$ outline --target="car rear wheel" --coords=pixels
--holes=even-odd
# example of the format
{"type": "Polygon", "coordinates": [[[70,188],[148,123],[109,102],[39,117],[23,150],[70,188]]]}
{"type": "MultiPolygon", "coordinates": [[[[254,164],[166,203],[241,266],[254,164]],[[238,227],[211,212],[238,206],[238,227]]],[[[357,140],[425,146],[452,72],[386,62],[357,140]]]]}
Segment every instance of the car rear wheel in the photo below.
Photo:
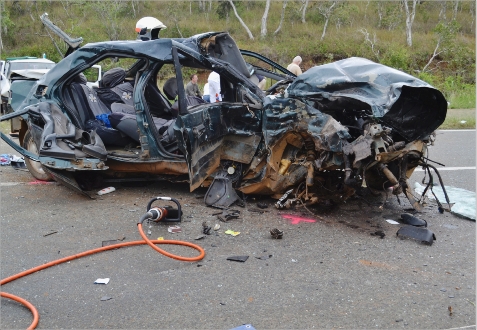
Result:
{"type": "MultiPolygon", "coordinates": [[[[28,169],[32,176],[39,180],[44,181],[52,181],[53,179],[50,174],[46,173],[40,162],[34,161],[26,157],[25,158],[25,162],[28,169]]],[[[38,155],[39,153],[37,147],[31,134],[30,130],[28,130],[25,135],[23,142],[23,148],[34,154],[38,155]]]]}

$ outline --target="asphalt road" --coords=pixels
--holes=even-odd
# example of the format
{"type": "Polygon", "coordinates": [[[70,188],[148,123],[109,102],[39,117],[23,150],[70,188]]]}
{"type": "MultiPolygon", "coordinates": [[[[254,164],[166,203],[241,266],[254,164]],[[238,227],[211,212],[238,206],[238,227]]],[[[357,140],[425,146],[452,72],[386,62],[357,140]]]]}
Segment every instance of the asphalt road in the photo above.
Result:
{"type": "MultiPolygon", "coordinates": [[[[200,198],[204,190],[189,193],[187,185],[162,182],[139,187],[116,186],[116,191],[92,201],[56,183],[37,184],[27,172],[1,166],[0,171],[1,278],[6,277],[47,262],[101,246],[103,241],[121,239],[125,242],[139,240],[136,223],[153,196],[170,196],[180,200],[184,213],[181,233],[170,234],[166,225],[146,225],[151,237],[191,241],[204,247],[207,256],[201,262],[188,263],[169,259],[145,246],[128,247],[82,258],[41,271],[2,286],[2,290],[23,297],[35,305],[40,314],[39,329],[157,328],[162,329],[228,329],[247,323],[259,329],[322,328],[370,329],[397,328],[422,329],[476,328],[475,222],[437,212],[435,205],[429,205],[420,216],[428,222],[437,239],[432,246],[395,237],[399,226],[387,223],[385,219],[396,219],[411,205],[401,197],[402,206],[393,198],[388,200],[382,209],[378,207],[382,199],[352,199],[338,208],[313,210],[319,217],[302,210],[279,211],[270,206],[263,214],[254,212],[258,200],[248,199],[238,219],[223,224],[213,215],[217,210],[206,207],[200,198]],[[204,222],[222,225],[217,233],[195,242],[204,222]],[[273,227],[284,231],[283,240],[272,240],[268,231],[273,227]],[[250,256],[245,263],[227,261],[227,256],[250,256]],[[93,284],[97,278],[111,278],[107,285],[93,284]],[[223,234],[227,228],[241,233],[235,237],[223,234]],[[286,219],[284,215],[299,217],[297,225],[286,219]],[[385,232],[384,239],[372,234],[377,231],[385,232]]],[[[430,158],[452,167],[475,167],[475,131],[471,133],[439,133],[436,145],[430,152],[430,158]]],[[[2,297],[0,311],[0,329],[23,329],[31,323],[31,315],[27,309],[2,297]]],[[[475,170],[442,171],[446,184],[475,190],[475,170]]],[[[189,256],[196,253],[185,248],[169,246],[168,251],[189,256]]],[[[0,154],[13,152],[1,141],[0,154]]]]}

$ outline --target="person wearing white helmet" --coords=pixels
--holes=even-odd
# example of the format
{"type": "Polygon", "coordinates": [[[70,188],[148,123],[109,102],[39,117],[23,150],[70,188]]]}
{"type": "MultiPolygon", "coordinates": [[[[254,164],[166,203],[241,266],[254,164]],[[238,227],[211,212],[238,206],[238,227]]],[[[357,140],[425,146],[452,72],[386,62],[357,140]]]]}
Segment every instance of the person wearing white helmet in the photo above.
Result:
{"type": "Polygon", "coordinates": [[[142,17],[136,24],[137,39],[144,41],[159,39],[159,33],[161,29],[166,29],[166,26],[162,22],[157,19],[153,17],[142,17]]]}

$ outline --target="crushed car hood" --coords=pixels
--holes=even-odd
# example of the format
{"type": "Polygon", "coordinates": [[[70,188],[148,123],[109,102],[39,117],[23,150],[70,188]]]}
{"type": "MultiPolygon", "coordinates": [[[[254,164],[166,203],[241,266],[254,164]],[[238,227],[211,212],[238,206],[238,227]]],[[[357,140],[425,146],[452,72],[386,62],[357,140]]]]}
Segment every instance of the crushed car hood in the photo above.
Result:
{"type": "Polygon", "coordinates": [[[352,57],[347,59],[311,68],[301,75],[297,77],[287,90],[288,97],[311,100],[315,102],[315,106],[321,111],[327,113],[353,105],[356,110],[364,110],[371,111],[373,116],[377,118],[383,123],[393,128],[407,140],[410,141],[423,138],[431,133],[444,121],[447,111],[447,103],[442,93],[427,83],[401,71],[379,64],[363,58],[352,57]]]}

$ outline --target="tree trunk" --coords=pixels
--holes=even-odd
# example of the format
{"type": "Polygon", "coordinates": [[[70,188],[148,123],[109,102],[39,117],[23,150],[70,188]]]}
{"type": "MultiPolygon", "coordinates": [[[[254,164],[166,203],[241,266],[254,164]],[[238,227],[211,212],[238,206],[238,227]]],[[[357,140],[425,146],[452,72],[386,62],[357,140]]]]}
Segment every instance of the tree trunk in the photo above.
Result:
{"type": "Polygon", "coordinates": [[[305,2],[303,6],[302,15],[302,23],[306,23],[306,18],[305,20],[307,7],[308,6],[309,0],[305,0],[305,2]]]}
{"type": "Polygon", "coordinates": [[[289,0],[284,0],[282,8],[281,17],[279,25],[277,29],[275,30],[274,35],[278,34],[278,33],[281,29],[284,19],[285,13],[285,9],[287,5],[287,1],[289,0]]]}
{"type": "Polygon", "coordinates": [[[326,33],[327,26],[329,22],[329,20],[333,11],[334,6],[336,5],[337,1],[333,1],[330,7],[329,8],[323,7],[325,6],[320,6],[319,9],[320,14],[325,18],[325,22],[322,35],[320,40],[323,41],[324,38],[326,33]]]}
{"type": "Polygon", "coordinates": [[[262,38],[266,37],[267,33],[267,20],[270,7],[270,1],[272,0],[267,0],[266,3],[266,5],[264,13],[262,17],[261,24],[261,38],[262,38]]]}
{"type": "Polygon", "coordinates": [[[403,0],[405,10],[406,14],[406,38],[407,44],[410,48],[412,45],[412,25],[415,17],[416,5],[418,0],[412,0],[412,7],[411,11],[409,10],[408,1],[409,0],[403,0]]]}
{"type": "Polygon", "coordinates": [[[327,17],[325,21],[325,22],[322,34],[320,40],[320,41],[324,41],[323,40],[325,36],[327,27],[329,21],[329,17],[327,17]]]}
{"type": "Polygon", "coordinates": [[[456,20],[456,18],[459,6],[459,1],[457,0],[454,1],[453,16],[453,20],[456,20]]]}
{"type": "Polygon", "coordinates": [[[254,38],[250,30],[240,17],[237,12],[235,5],[234,5],[232,0],[228,0],[233,10],[235,15],[248,34],[249,38],[252,40],[254,40],[254,38]]]}

